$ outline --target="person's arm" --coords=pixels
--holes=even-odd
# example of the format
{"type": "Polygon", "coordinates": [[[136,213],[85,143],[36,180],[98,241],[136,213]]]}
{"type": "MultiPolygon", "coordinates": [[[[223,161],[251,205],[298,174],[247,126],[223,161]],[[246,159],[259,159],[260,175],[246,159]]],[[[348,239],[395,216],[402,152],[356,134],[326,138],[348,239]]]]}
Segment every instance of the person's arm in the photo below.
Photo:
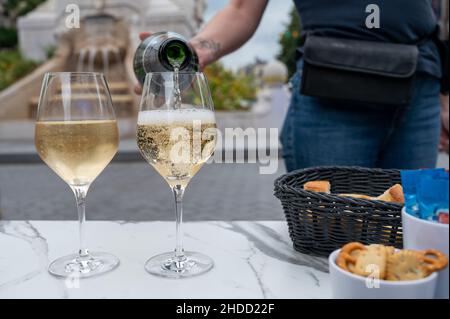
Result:
{"type": "Polygon", "coordinates": [[[230,0],[229,4],[214,17],[191,41],[199,57],[201,69],[216,61],[222,57],[238,49],[252,37],[258,27],[268,2],[268,0],[230,0]]]}
{"type": "MultiPolygon", "coordinates": [[[[215,16],[211,20],[190,42],[195,49],[198,56],[201,69],[216,61],[225,55],[230,53],[236,50],[248,41],[253,35],[258,27],[269,0],[230,0],[229,4],[215,16]]],[[[139,36],[142,41],[151,35],[151,32],[142,32],[139,36]]],[[[135,93],[140,94],[142,90],[139,84],[135,88],[135,93]]]]}

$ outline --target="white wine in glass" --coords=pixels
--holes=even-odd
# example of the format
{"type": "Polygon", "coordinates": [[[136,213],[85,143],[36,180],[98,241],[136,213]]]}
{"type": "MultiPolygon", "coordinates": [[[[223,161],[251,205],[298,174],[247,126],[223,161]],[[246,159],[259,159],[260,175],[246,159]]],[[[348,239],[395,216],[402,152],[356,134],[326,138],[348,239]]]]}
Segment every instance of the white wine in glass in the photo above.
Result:
{"type": "Polygon", "coordinates": [[[154,275],[170,278],[184,278],[200,275],[210,270],[213,266],[213,261],[203,254],[184,251],[182,240],[182,203],[185,190],[191,180],[214,153],[217,135],[214,108],[205,76],[200,73],[167,73],[149,73],[144,84],[137,129],[137,144],[143,156],[166,181],[173,191],[175,200],[176,222],[176,245],[175,252],[164,253],[148,260],[145,267],[148,272],[154,275]]]}
{"type": "Polygon", "coordinates": [[[120,261],[114,256],[106,253],[90,252],[85,245],[83,231],[85,220],[85,207],[86,197],[89,187],[114,157],[117,151],[119,140],[119,134],[109,91],[103,75],[95,73],[49,73],[45,75],[42,87],[35,129],[35,143],[37,151],[43,161],[60,177],[67,183],[75,194],[79,218],[80,248],[78,253],[57,259],[49,265],[49,273],[61,277],[76,276],[83,278],[101,274],[116,268],[120,261]]]}
{"type": "Polygon", "coordinates": [[[118,144],[118,130],[116,120],[88,120],[86,121],[44,121],[36,123],[36,138],[35,142],[38,153],[44,162],[50,167],[68,184],[72,186],[79,186],[91,184],[108,164],[117,152],[118,144]]]}
{"type": "Polygon", "coordinates": [[[179,185],[186,188],[190,181],[213,154],[215,149],[215,133],[216,126],[214,113],[209,110],[196,109],[192,106],[184,106],[190,109],[145,111],[140,112],[138,120],[137,139],[139,148],[144,157],[172,187],[179,185]],[[198,138],[198,146],[195,140],[196,135],[198,138]]]}

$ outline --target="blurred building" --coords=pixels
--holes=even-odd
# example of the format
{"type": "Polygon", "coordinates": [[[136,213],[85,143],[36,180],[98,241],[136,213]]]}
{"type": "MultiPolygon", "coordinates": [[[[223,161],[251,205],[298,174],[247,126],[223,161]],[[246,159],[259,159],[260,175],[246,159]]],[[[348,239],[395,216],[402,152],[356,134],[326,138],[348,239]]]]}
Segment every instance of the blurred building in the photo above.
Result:
{"type": "MultiPolygon", "coordinates": [[[[0,120],[13,121],[22,121],[23,128],[17,129],[17,124],[0,132],[3,138],[13,138],[17,131],[23,139],[33,138],[33,122],[37,110],[41,81],[46,72],[102,72],[108,81],[116,114],[119,118],[131,119],[136,115],[139,98],[133,91],[136,80],[133,68],[134,53],[140,41],[138,34],[143,31],[175,31],[189,38],[197,32],[202,23],[206,0],[135,0],[131,1],[119,0],[48,0],[18,20],[19,44],[22,55],[26,58],[44,62],[34,70],[0,92],[0,120]]],[[[135,129],[131,126],[121,129],[121,133],[130,134],[135,129]]]]}
{"type": "Polygon", "coordinates": [[[202,23],[202,19],[206,4],[206,0],[135,0],[131,1],[119,0],[48,0],[31,13],[19,19],[18,24],[20,47],[24,56],[35,60],[45,60],[45,48],[56,45],[58,39],[61,35],[70,30],[65,23],[72,10],[65,11],[73,4],[77,5],[80,10],[80,19],[101,13],[114,16],[121,19],[128,25],[130,32],[130,40],[134,41],[133,45],[137,46],[139,40],[136,35],[142,31],[162,31],[169,30],[177,32],[188,37],[193,35],[198,29],[202,23]]]}
{"type": "Polygon", "coordinates": [[[248,65],[243,67],[238,70],[238,74],[242,76],[250,76],[254,78],[257,86],[261,87],[265,85],[272,86],[281,85],[285,84],[288,78],[288,70],[286,66],[281,62],[276,60],[269,62],[256,57],[254,62],[248,65]]]}
{"type": "Polygon", "coordinates": [[[257,85],[257,86],[261,86],[263,82],[262,80],[263,74],[263,70],[267,63],[268,62],[264,60],[257,57],[256,57],[254,62],[243,67],[239,69],[237,73],[242,76],[250,76],[254,78],[257,85]]]}

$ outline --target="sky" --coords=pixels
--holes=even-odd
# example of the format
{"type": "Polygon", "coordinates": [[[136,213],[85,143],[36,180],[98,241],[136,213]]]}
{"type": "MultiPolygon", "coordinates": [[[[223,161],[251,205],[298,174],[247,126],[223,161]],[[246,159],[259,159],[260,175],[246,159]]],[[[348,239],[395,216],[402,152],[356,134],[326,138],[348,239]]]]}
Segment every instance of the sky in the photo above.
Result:
{"type": "MultiPolygon", "coordinates": [[[[270,0],[259,29],[251,40],[240,49],[234,53],[222,59],[225,66],[235,70],[254,61],[256,56],[263,59],[270,61],[276,58],[279,48],[278,42],[279,34],[285,30],[285,26],[289,21],[289,12],[293,5],[293,1],[289,0],[270,0]]],[[[228,0],[208,0],[207,5],[207,9],[205,15],[205,23],[211,18],[230,1],[228,0]]]]}

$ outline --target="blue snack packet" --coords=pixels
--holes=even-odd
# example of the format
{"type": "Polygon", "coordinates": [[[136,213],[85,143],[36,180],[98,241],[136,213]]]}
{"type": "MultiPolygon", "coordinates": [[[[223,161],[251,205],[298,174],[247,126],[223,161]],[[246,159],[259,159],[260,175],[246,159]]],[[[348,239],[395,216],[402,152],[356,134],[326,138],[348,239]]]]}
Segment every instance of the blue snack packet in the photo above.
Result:
{"type": "Polygon", "coordinates": [[[417,186],[420,179],[421,171],[401,171],[402,186],[404,191],[405,201],[405,208],[408,213],[414,216],[419,217],[419,208],[417,202],[417,186]]]}
{"type": "Polygon", "coordinates": [[[449,174],[443,169],[435,169],[431,170],[401,171],[402,184],[405,195],[405,208],[408,213],[419,218],[431,220],[437,220],[437,210],[448,209],[448,188],[449,174]]]}
{"type": "Polygon", "coordinates": [[[445,172],[445,175],[440,175],[427,174],[420,179],[417,189],[417,200],[419,211],[419,216],[421,219],[433,221],[438,221],[440,212],[447,210],[448,212],[449,204],[449,176],[445,172]]]}

